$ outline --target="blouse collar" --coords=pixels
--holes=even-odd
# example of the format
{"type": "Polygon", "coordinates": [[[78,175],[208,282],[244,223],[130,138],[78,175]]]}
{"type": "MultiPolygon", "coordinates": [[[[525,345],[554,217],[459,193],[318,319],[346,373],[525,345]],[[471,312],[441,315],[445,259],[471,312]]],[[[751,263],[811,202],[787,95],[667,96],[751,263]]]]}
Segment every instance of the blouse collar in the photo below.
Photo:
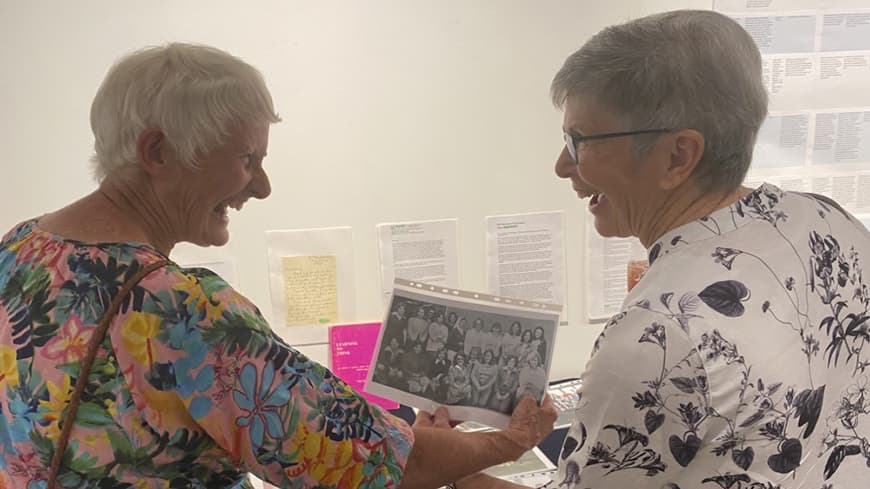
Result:
{"type": "Polygon", "coordinates": [[[650,247],[648,254],[650,266],[658,259],[688,245],[722,236],[738,229],[755,220],[766,220],[775,226],[786,219],[785,213],[779,207],[785,193],[776,186],[764,183],[755,190],[730,205],[697,220],[681,226],[665,234],[650,247]]]}

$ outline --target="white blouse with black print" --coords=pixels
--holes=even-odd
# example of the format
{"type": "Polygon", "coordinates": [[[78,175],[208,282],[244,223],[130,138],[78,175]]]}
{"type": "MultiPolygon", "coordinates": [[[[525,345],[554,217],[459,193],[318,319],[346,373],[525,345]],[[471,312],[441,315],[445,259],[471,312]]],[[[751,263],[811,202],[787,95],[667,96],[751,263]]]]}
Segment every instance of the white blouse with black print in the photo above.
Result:
{"type": "Polygon", "coordinates": [[[733,205],[668,233],[650,248],[650,270],[627,298],[622,311],[608,322],[583,373],[578,413],[561,450],[558,473],[550,488],[602,489],[606,488],[843,489],[870,487],[870,299],[863,270],[870,260],[870,233],[826,196],[786,192],[766,184],[733,205]]]}

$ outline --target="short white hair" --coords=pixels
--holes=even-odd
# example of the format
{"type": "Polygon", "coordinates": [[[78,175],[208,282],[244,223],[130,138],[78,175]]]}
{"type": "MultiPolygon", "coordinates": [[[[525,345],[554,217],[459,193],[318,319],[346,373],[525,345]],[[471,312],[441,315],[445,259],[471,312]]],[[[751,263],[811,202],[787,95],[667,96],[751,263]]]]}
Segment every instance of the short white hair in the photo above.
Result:
{"type": "MultiPolygon", "coordinates": [[[[690,128],[700,131],[705,137],[705,151],[693,175],[703,189],[709,191],[729,191],[739,187],[748,171],[758,130],[767,114],[768,95],[762,81],[762,68],[759,50],[747,32],[733,18],[708,10],[679,10],[649,16],[604,29],[568,58],[552,82],[551,93],[554,104],[563,108],[568,98],[580,95],[590,98],[622,118],[627,130],[671,128],[677,130],[690,128]]],[[[657,136],[636,136],[636,150],[639,155],[651,147],[657,136]]]]}
{"type": "Polygon", "coordinates": [[[95,153],[91,159],[98,182],[119,168],[138,163],[137,142],[144,130],[159,128],[184,165],[197,169],[197,158],[219,145],[235,127],[276,123],[281,120],[274,109],[272,99],[260,71],[240,59],[213,47],[182,43],[171,43],[163,46],[148,47],[123,57],[109,70],[92,103],[90,117],[95,153]]]}

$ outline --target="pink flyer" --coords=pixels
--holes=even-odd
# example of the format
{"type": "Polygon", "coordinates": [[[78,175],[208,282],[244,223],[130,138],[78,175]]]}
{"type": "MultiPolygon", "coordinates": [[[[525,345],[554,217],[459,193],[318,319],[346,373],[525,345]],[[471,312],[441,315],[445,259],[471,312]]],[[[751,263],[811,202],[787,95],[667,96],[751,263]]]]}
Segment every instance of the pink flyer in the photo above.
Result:
{"type": "Polygon", "coordinates": [[[399,407],[399,403],[366,393],[364,389],[367,375],[372,356],[376,347],[381,326],[380,322],[361,323],[342,325],[334,325],[329,327],[330,358],[330,369],[339,377],[359,392],[369,401],[387,409],[395,409],[399,407]]]}

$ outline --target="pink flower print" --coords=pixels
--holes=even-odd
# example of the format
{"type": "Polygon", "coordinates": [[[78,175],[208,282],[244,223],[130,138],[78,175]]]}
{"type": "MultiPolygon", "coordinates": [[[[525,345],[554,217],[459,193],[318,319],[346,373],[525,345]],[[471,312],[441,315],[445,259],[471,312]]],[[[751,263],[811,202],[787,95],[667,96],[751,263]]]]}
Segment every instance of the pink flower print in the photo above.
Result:
{"type": "Polygon", "coordinates": [[[60,328],[55,336],[46,344],[45,351],[45,356],[53,360],[61,361],[59,363],[70,363],[82,359],[85,355],[89,341],[93,332],[93,328],[83,329],[81,319],[77,315],[71,314],[68,318],[67,322],[60,328]]]}

